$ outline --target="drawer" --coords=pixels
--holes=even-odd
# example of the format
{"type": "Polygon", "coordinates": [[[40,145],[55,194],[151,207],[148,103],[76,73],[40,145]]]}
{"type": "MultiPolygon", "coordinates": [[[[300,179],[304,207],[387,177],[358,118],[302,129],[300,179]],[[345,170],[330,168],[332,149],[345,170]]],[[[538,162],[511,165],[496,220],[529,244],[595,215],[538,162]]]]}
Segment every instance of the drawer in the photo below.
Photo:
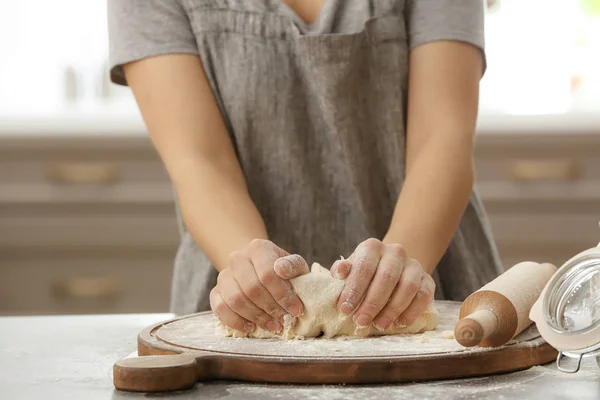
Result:
{"type": "Polygon", "coordinates": [[[536,247],[541,248],[564,247],[585,249],[594,246],[600,242],[600,230],[598,224],[600,214],[574,213],[531,213],[488,213],[495,240],[500,247],[536,247]]]}
{"type": "Polygon", "coordinates": [[[593,159],[579,158],[573,156],[561,157],[539,156],[519,157],[507,155],[503,158],[489,158],[476,160],[476,180],[479,191],[483,199],[491,201],[537,201],[541,202],[564,201],[589,201],[600,202],[600,158],[593,159]]]}
{"type": "Polygon", "coordinates": [[[174,252],[153,253],[149,254],[133,253],[108,256],[102,253],[76,255],[76,252],[48,254],[44,256],[24,257],[12,257],[2,260],[0,267],[0,315],[60,314],[136,313],[168,312],[173,261],[175,256],[174,252]]]}
{"type": "Polygon", "coordinates": [[[586,181],[600,181],[600,158],[582,157],[577,154],[562,153],[554,155],[548,154],[525,154],[520,156],[516,154],[506,154],[500,158],[483,157],[476,159],[476,167],[477,179],[484,182],[495,181],[511,182],[521,185],[535,184],[539,183],[574,184],[586,181]]]}
{"type": "Polygon", "coordinates": [[[575,255],[592,246],[585,246],[569,245],[559,246],[527,245],[513,245],[499,244],[499,251],[502,264],[506,270],[520,262],[525,261],[546,262],[551,263],[558,267],[565,263],[569,259],[575,255]]]}
{"type": "Polygon", "coordinates": [[[48,248],[111,247],[133,247],[175,249],[179,242],[179,233],[174,211],[172,213],[160,215],[152,214],[127,215],[114,213],[107,215],[42,215],[18,216],[0,215],[0,248],[23,249],[33,249],[39,247],[48,248]]]}
{"type": "Polygon", "coordinates": [[[125,161],[121,160],[105,161],[60,160],[43,162],[23,161],[10,161],[0,162],[0,204],[6,204],[100,202],[158,202],[163,203],[172,202],[173,194],[172,188],[168,175],[160,162],[146,161],[125,161]]]}
{"type": "Polygon", "coordinates": [[[502,134],[486,135],[478,135],[475,156],[476,181],[483,199],[488,202],[535,202],[547,204],[553,202],[592,203],[600,204],[600,135],[552,134],[520,134],[516,132],[507,132],[502,134]]]}
{"type": "Polygon", "coordinates": [[[138,161],[115,159],[109,159],[105,156],[96,160],[83,159],[74,154],[73,155],[63,156],[55,160],[50,159],[45,161],[31,160],[12,160],[0,162],[0,183],[42,184],[66,186],[79,185],[107,185],[112,186],[120,184],[152,182],[164,182],[169,180],[165,169],[159,160],[142,160],[138,161]]]}
{"type": "Polygon", "coordinates": [[[127,183],[122,182],[108,185],[90,184],[59,185],[48,182],[34,183],[0,183],[0,206],[27,205],[88,204],[158,204],[169,205],[173,203],[174,195],[170,181],[166,180],[161,182],[143,183],[145,182],[127,183]]]}

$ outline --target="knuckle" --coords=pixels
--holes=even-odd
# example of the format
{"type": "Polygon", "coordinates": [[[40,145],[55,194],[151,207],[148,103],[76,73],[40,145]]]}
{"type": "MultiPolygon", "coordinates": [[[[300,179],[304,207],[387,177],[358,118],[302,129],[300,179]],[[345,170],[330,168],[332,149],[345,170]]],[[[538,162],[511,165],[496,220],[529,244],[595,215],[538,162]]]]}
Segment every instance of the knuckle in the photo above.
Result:
{"type": "Polygon", "coordinates": [[[432,299],[434,295],[435,287],[433,283],[433,285],[427,284],[421,284],[420,288],[418,293],[422,296],[428,300],[432,299]]]}
{"type": "Polygon", "coordinates": [[[430,275],[426,275],[421,286],[421,291],[424,291],[428,296],[432,297],[435,293],[435,282],[431,276],[430,275]]]}
{"type": "Polygon", "coordinates": [[[260,299],[262,296],[262,286],[257,283],[248,286],[246,290],[246,295],[251,299],[260,299]]]}
{"type": "Polygon", "coordinates": [[[370,250],[376,250],[380,249],[383,245],[383,243],[379,240],[375,238],[367,238],[363,243],[364,247],[370,250]]]}
{"type": "Polygon", "coordinates": [[[361,258],[355,263],[356,269],[356,273],[361,281],[370,279],[374,270],[376,267],[370,264],[368,260],[365,258],[361,258]]]}
{"type": "Polygon", "coordinates": [[[230,308],[234,310],[238,310],[244,306],[245,304],[245,299],[243,295],[239,293],[236,293],[229,296],[226,301],[230,308]]]}
{"type": "Polygon", "coordinates": [[[284,308],[288,308],[294,304],[295,304],[295,296],[290,294],[286,294],[286,295],[281,296],[276,299],[277,303],[280,304],[284,306],[284,308]]]}
{"type": "Polygon", "coordinates": [[[353,306],[357,303],[360,298],[362,298],[363,293],[359,290],[355,288],[349,288],[346,293],[347,301],[353,306]]]}
{"type": "Polygon", "coordinates": [[[255,251],[265,246],[266,242],[269,242],[266,240],[257,238],[253,238],[248,245],[248,248],[253,251],[255,251]]]}
{"type": "Polygon", "coordinates": [[[215,313],[219,316],[222,316],[227,310],[227,309],[226,305],[222,302],[218,302],[214,308],[215,313]]]}
{"type": "Polygon", "coordinates": [[[228,259],[227,262],[229,266],[234,266],[240,263],[239,262],[239,261],[242,256],[242,252],[237,250],[232,252],[228,255],[228,259]]]}
{"type": "Polygon", "coordinates": [[[272,308],[268,310],[266,310],[267,314],[268,314],[278,319],[283,318],[285,315],[287,313],[280,308],[272,308]]]}
{"type": "Polygon", "coordinates": [[[220,296],[221,295],[217,294],[213,296],[211,296],[211,307],[213,311],[217,314],[220,318],[227,308],[227,306],[221,301],[220,296]]]}
{"type": "Polygon", "coordinates": [[[386,267],[382,269],[381,273],[381,277],[383,281],[387,284],[388,283],[397,282],[400,276],[401,272],[399,268],[393,267],[386,267]]]}
{"type": "Polygon", "coordinates": [[[411,279],[411,280],[407,282],[406,287],[407,291],[413,293],[417,293],[421,287],[420,282],[415,279],[411,279]]]}
{"type": "Polygon", "coordinates": [[[382,304],[381,304],[376,301],[371,301],[367,302],[364,302],[361,307],[362,308],[362,312],[371,316],[373,316],[377,314],[377,312],[381,310],[382,306],[382,304]]]}
{"type": "Polygon", "coordinates": [[[261,283],[267,287],[271,285],[276,281],[277,277],[274,270],[271,268],[265,270],[259,274],[259,279],[261,283]]]}
{"type": "Polygon", "coordinates": [[[230,273],[229,269],[226,268],[217,275],[217,284],[218,286],[222,285],[225,281],[227,281],[230,274],[230,273]]]}
{"type": "Polygon", "coordinates": [[[219,303],[217,296],[219,296],[218,292],[217,292],[216,288],[213,288],[210,293],[209,295],[209,299],[212,310],[216,312],[216,308],[218,307],[219,303]]]}
{"type": "Polygon", "coordinates": [[[402,259],[406,258],[406,251],[404,247],[400,244],[389,244],[388,247],[392,253],[402,259]]]}
{"type": "Polygon", "coordinates": [[[264,327],[266,324],[269,318],[261,314],[256,314],[258,315],[253,316],[252,321],[253,322],[262,327],[264,327]]]}
{"type": "Polygon", "coordinates": [[[422,272],[422,267],[419,261],[411,258],[407,262],[407,266],[412,269],[415,270],[422,272]]]}

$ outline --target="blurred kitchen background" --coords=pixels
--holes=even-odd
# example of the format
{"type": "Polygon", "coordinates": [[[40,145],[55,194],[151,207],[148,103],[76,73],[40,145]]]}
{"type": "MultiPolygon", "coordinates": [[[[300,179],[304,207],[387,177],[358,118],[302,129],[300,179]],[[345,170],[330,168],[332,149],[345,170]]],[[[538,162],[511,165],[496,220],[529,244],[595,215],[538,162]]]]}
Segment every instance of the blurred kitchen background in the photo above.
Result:
{"type": "MultiPolygon", "coordinates": [[[[0,315],[38,314],[159,312],[168,310],[171,272],[178,241],[171,187],[167,175],[149,139],[129,89],[108,82],[105,0],[21,0],[0,2],[0,315]]],[[[482,82],[476,158],[479,190],[487,207],[505,267],[523,260],[550,261],[560,265],[573,254],[600,242],[600,195],[600,0],[489,0],[486,19],[488,70],[482,82]]]]}

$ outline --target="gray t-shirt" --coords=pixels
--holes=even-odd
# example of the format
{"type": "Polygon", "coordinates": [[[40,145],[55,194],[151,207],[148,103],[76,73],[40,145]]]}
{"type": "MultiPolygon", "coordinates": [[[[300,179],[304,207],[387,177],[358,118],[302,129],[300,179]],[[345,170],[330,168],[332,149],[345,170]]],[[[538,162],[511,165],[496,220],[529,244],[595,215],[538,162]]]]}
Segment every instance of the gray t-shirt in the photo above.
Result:
{"type": "MultiPolygon", "coordinates": [[[[307,25],[283,0],[108,0],[111,71],[113,82],[126,85],[121,65],[131,61],[165,53],[192,53],[200,57],[236,150],[249,187],[250,195],[264,219],[270,238],[283,249],[328,266],[341,255],[348,256],[360,242],[370,237],[382,238],[387,231],[405,176],[405,119],[409,51],[426,42],[448,39],[468,42],[484,51],[483,0],[326,0],[315,22],[307,25]]],[[[461,300],[500,274],[501,268],[482,204],[474,191],[452,241],[434,274],[437,285],[435,298],[461,300]]],[[[186,229],[177,206],[181,237],[180,247],[175,259],[171,309],[177,315],[209,309],[208,293],[216,281],[216,271],[186,229]]]]}

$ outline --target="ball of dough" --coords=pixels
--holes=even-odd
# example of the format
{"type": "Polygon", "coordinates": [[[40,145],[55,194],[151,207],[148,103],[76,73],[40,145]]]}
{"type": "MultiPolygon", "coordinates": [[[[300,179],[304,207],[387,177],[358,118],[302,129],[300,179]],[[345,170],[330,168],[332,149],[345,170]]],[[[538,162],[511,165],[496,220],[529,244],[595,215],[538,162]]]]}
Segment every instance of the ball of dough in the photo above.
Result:
{"type": "Polygon", "coordinates": [[[328,338],[339,336],[353,336],[364,337],[378,335],[407,334],[420,333],[435,329],[439,320],[439,315],[432,302],[411,326],[399,327],[393,324],[383,332],[373,326],[359,327],[353,323],[352,314],[347,316],[338,311],[336,306],[340,294],[344,286],[344,281],[332,277],[330,271],[315,262],[311,268],[311,272],[291,280],[290,283],[304,305],[303,314],[298,317],[285,316],[283,329],[278,334],[258,327],[252,332],[248,333],[233,330],[219,322],[218,327],[223,335],[237,337],[298,339],[322,336],[328,338]]]}

